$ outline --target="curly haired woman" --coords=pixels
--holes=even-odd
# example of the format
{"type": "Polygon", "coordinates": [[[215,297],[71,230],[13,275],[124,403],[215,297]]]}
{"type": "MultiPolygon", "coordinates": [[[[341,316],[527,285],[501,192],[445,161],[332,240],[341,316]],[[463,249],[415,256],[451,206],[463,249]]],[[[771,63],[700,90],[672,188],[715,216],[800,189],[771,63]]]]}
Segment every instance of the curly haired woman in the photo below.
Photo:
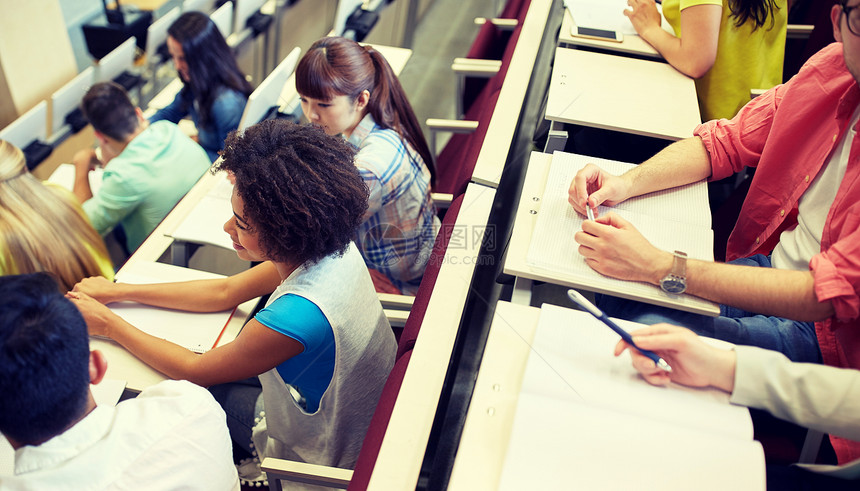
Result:
{"type": "Polygon", "coordinates": [[[234,174],[233,214],[224,227],[241,259],[266,262],[226,279],[155,285],[116,284],[97,278],[84,280],[69,294],[83,313],[91,333],[110,337],[148,364],[172,378],[186,379],[204,386],[225,384],[211,389],[226,411],[233,441],[250,450],[251,437],[262,455],[346,468],[353,466],[383,385],[392,366],[396,347],[393,334],[375,293],[367,268],[352,239],[367,206],[367,190],[353,163],[354,149],[340,138],[326,135],[321,129],[278,121],[266,121],[228,137],[220,169],[234,174]],[[265,308],[247,323],[234,341],[200,355],[140,331],[111,312],[103,304],[125,300],[197,312],[220,311],[267,293],[272,293],[265,308]],[[262,389],[244,380],[258,375],[262,389]]]}

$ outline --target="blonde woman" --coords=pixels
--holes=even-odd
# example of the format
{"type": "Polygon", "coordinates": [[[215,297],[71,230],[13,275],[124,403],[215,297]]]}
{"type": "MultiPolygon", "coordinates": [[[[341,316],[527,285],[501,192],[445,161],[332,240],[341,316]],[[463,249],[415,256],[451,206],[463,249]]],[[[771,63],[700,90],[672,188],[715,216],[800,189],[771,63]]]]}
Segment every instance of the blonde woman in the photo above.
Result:
{"type": "Polygon", "coordinates": [[[0,275],[31,273],[45,271],[53,274],[63,288],[70,289],[81,279],[91,276],[102,276],[113,279],[113,268],[103,241],[87,220],[73,194],[58,186],[41,183],[28,172],[22,151],[8,142],[0,140],[0,252],[0,275]]]}

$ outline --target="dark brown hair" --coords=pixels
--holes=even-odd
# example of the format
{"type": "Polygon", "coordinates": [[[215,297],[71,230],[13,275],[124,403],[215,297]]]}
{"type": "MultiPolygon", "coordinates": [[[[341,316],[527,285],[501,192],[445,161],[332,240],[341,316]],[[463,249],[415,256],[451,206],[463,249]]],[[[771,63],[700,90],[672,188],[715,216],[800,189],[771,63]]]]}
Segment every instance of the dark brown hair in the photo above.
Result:
{"type": "Polygon", "coordinates": [[[778,7],[775,0],[729,0],[728,4],[731,12],[731,16],[735,19],[735,27],[740,27],[749,20],[754,22],[753,30],[763,27],[766,22],[770,19],[770,25],[769,30],[774,24],[774,14],[778,7]]]}
{"type": "Polygon", "coordinates": [[[216,168],[234,173],[236,193],[244,202],[244,218],[257,234],[258,240],[267,259],[284,262],[315,262],[334,253],[343,253],[353,238],[368,206],[368,190],[354,163],[355,149],[342,138],[328,135],[319,127],[298,125],[282,120],[267,120],[247,128],[243,133],[234,131],[227,137],[221,161],[216,168]]]}
{"type": "Polygon", "coordinates": [[[198,102],[201,125],[210,124],[211,107],[218,96],[222,86],[232,89],[249,97],[253,89],[246,80],[224,38],[213,21],[206,15],[200,12],[188,12],[181,15],[168,29],[168,34],[182,46],[183,53],[190,75],[190,80],[184,82],[198,102]]]}
{"type": "Polygon", "coordinates": [[[123,142],[137,130],[140,124],[135,107],[129,98],[126,91],[119,85],[113,82],[95,83],[87,92],[82,100],[81,107],[82,112],[95,130],[115,140],[123,142]]]}
{"type": "Polygon", "coordinates": [[[354,41],[341,37],[326,37],[315,42],[299,62],[296,71],[296,87],[299,94],[316,99],[330,100],[343,94],[353,101],[366,89],[370,94],[368,110],[378,125],[395,131],[418,152],[431,174],[435,177],[433,158],[412,108],[395,74],[383,56],[369,45],[363,47],[354,41]]]}

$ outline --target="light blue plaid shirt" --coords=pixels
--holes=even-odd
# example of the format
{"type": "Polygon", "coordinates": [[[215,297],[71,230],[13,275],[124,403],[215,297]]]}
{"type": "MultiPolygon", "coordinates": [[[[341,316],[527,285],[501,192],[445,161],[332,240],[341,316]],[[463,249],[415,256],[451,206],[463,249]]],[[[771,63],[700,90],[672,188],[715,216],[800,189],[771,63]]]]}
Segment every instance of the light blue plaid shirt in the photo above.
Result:
{"type": "Polygon", "coordinates": [[[368,267],[383,273],[405,294],[414,294],[417,290],[430,255],[440,224],[430,193],[430,173],[421,156],[392,129],[384,129],[377,124],[369,112],[355,128],[348,141],[359,149],[356,158],[356,164],[369,190],[369,207],[364,221],[357,231],[356,243],[368,267]]]}

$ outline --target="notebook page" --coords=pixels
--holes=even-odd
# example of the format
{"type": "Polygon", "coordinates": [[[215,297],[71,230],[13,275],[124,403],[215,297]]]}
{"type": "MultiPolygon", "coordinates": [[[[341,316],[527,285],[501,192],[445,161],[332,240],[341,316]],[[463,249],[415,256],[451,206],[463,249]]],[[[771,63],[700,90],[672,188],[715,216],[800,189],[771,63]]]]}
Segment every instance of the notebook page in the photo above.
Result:
{"type": "MultiPolygon", "coordinates": [[[[585,218],[574,210],[567,201],[569,185],[576,171],[587,163],[584,159],[579,161],[579,166],[571,165],[565,154],[556,154],[550,167],[544,193],[542,197],[526,259],[530,266],[550,273],[555,277],[577,287],[628,298],[700,312],[715,311],[714,303],[689,295],[671,295],[654,285],[610,278],[593,270],[578,252],[579,245],[574,238],[585,218]]],[[[713,261],[713,230],[700,226],[695,226],[657,216],[641,213],[649,208],[651,203],[659,203],[660,197],[635,201],[625,208],[615,207],[611,210],[629,221],[657,248],[668,251],[680,250],[685,252],[692,258],[713,261]]],[[[701,200],[707,208],[706,194],[701,195],[690,187],[686,189],[679,189],[678,193],[690,192],[689,201],[701,200]]],[[[691,209],[687,205],[677,206],[679,194],[662,196],[676,207],[691,209]]],[[[605,214],[611,209],[601,206],[598,213],[605,214]]]]}
{"type": "Polygon", "coordinates": [[[613,413],[572,401],[560,401],[533,394],[522,394],[519,399],[505,461],[500,478],[499,490],[550,489],[576,489],[591,490],[606,489],[656,491],[721,491],[729,489],[765,490],[765,467],[763,451],[759,442],[739,440],[703,433],[673,424],[613,413]]]}
{"type": "Polygon", "coordinates": [[[187,242],[208,244],[232,250],[232,241],[223,229],[223,225],[233,214],[231,199],[233,186],[226,177],[226,173],[222,172],[219,180],[199,202],[193,208],[172,234],[173,239],[187,242]]]}
{"type": "MultiPolygon", "coordinates": [[[[628,210],[643,215],[650,215],[664,220],[675,221],[703,228],[712,228],[710,208],[708,202],[708,188],[704,181],[655,192],[629,199],[612,207],[599,207],[600,214],[610,211],[628,210]]],[[[588,164],[592,163],[614,175],[620,175],[637,166],[629,163],[557,151],[553,155],[551,171],[559,172],[555,178],[567,183],[564,193],[567,200],[567,190],[576,173],[588,164]]]]}
{"type": "MultiPolygon", "coordinates": [[[[620,338],[616,333],[588,313],[545,304],[542,310],[523,381],[522,392],[545,395],[562,400],[578,401],[613,412],[636,414],[650,420],[657,420],[731,438],[750,440],[753,435],[752,423],[747,408],[731,405],[727,393],[714,389],[696,389],[673,384],[667,387],[657,387],[646,383],[632,366],[629,355],[613,356],[614,347],[620,338]]],[[[642,325],[620,321],[620,325],[626,329],[634,329],[642,325]]]]}
{"type": "MultiPolygon", "coordinates": [[[[139,329],[149,334],[172,342],[193,351],[200,353],[207,351],[214,346],[236,309],[211,313],[198,313],[155,307],[132,302],[119,302],[108,305],[112,311],[139,329]]],[[[123,270],[117,274],[117,281],[134,284],[145,284],[215,278],[223,276],[206,272],[158,263],[136,263],[133,268],[123,270]]]]}

